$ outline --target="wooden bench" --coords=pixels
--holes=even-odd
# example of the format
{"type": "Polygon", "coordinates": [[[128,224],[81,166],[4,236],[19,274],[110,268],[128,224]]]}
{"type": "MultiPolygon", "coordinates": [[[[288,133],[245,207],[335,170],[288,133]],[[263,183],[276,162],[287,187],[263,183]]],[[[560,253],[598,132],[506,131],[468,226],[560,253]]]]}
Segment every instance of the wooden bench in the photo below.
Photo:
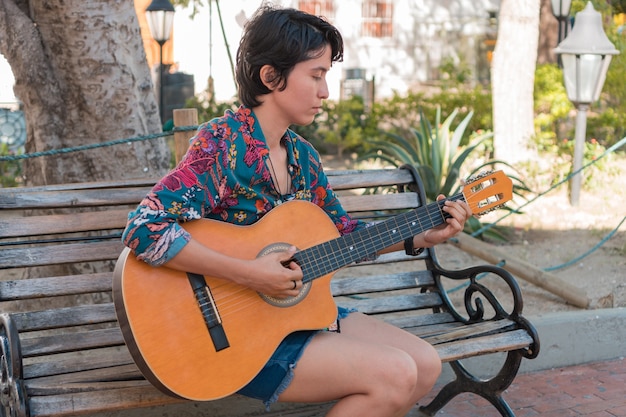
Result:
{"type": "MultiPolygon", "coordinates": [[[[1,408],[6,416],[73,416],[105,411],[124,410],[186,402],[161,393],[144,379],[130,356],[118,324],[111,295],[112,277],[115,261],[123,248],[120,238],[128,213],[148,192],[155,180],[137,180],[121,182],[68,184],[42,187],[0,189],[0,340],[2,344],[1,408]]],[[[475,393],[489,400],[504,417],[514,414],[501,395],[514,379],[523,358],[534,358],[539,353],[539,340],[533,327],[522,315],[522,297],[515,279],[504,269],[488,265],[455,271],[443,270],[431,248],[415,259],[402,253],[387,254],[372,262],[356,264],[337,272],[331,284],[337,303],[377,316],[424,338],[436,347],[442,360],[452,366],[457,378],[444,387],[430,404],[420,408],[423,415],[433,415],[452,398],[462,392],[475,393]],[[474,378],[459,360],[495,352],[507,352],[501,371],[491,379],[474,378]],[[495,278],[508,293],[508,305],[502,305],[480,279],[485,274],[495,278]],[[445,289],[444,279],[451,279],[454,285],[467,284],[460,301],[453,302],[445,289]]],[[[424,199],[420,181],[412,169],[333,171],[328,176],[349,212],[366,220],[379,220],[421,205],[424,199]]],[[[268,415],[261,403],[235,395],[203,404],[207,416],[268,415]]],[[[272,410],[305,408],[312,405],[276,405],[272,410]]]]}

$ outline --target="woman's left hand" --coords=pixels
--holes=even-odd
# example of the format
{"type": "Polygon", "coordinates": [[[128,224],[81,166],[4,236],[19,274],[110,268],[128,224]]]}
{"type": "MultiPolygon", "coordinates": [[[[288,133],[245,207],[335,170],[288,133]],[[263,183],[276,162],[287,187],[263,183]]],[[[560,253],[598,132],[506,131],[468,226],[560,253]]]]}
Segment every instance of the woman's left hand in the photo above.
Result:
{"type": "MultiPolygon", "coordinates": [[[[450,238],[463,231],[465,223],[472,215],[469,205],[463,201],[454,201],[448,200],[443,203],[442,209],[452,217],[446,219],[446,223],[438,227],[429,230],[420,235],[423,245],[416,241],[416,247],[429,247],[444,242],[450,238]]],[[[437,198],[438,201],[445,199],[445,195],[439,195],[437,198]]]]}

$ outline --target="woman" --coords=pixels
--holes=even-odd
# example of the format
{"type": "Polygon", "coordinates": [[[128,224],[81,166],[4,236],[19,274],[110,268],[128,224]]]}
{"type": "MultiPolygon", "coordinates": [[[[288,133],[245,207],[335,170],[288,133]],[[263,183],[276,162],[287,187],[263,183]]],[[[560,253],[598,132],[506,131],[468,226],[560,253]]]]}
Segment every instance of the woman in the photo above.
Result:
{"type": "MultiPolygon", "coordinates": [[[[295,199],[312,201],[326,212],[342,235],[366,226],[347,214],[329,185],[318,154],[310,144],[289,129],[291,124],[304,125],[312,122],[328,95],[326,76],[333,62],[342,60],[343,42],[337,29],[322,19],[296,10],[261,7],[246,26],[238,49],[236,71],[241,107],[209,122],[199,128],[183,161],[158,183],[129,219],[123,239],[139,258],[151,264],[228,280],[275,298],[295,297],[302,287],[302,269],[292,258],[295,248],[268,254],[252,260],[242,260],[222,254],[199,243],[182,228],[179,223],[205,217],[241,225],[252,224],[282,202],[295,199]]],[[[275,401],[302,402],[337,401],[327,416],[403,416],[431,389],[441,371],[441,362],[435,350],[426,342],[402,330],[362,314],[338,307],[337,322],[327,330],[296,332],[285,338],[261,372],[239,392],[244,395],[260,399],[268,406],[275,401]]],[[[405,242],[406,252],[440,243],[460,232],[471,213],[466,203],[446,201],[442,209],[451,215],[443,227],[427,231],[405,242]]],[[[401,244],[386,250],[403,249],[401,244]]]]}

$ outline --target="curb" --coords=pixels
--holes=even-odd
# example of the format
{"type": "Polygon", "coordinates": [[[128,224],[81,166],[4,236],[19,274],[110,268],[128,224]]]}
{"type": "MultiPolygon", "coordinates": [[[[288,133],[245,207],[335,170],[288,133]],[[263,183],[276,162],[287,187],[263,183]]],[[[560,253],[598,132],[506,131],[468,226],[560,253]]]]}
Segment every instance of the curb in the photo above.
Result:
{"type": "MultiPolygon", "coordinates": [[[[626,357],[626,308],[612,308],[606,309],[573,311],[542,314],[528,317],[529,321],[536,327],[540,340],[540,352],[537,358],[531,360],[523,359],[518,375],[538,371],[621,358],[626,357]]],[[[480,377],[486,377],[494,375],[500,369],[505,357],[505,353],[467,359],[462,362],[471,372],[480,377]]],[[[453,379],[454,375],[449,366],[445,366],[438,382],[444,382],[453,379]]]]}
{"type": "Polygon", "coordinates": [[[523,373],[615,359],[626,356],[626,308],[613,308],[609,309],[587,310],[569,312],[553,313],[539,315],[529,318],[530,322],[534,324],[539,334],[541,346],[540,354],[535,360],[524,360],[519,373],[523,373]]]}

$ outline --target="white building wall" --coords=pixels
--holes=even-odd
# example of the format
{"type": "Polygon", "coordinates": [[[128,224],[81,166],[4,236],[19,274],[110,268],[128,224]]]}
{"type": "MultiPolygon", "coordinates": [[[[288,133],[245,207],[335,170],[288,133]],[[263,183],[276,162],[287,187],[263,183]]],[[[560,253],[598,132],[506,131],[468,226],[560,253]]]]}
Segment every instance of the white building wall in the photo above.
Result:
{"type": "Polygon", "coordinates": [[[488,29],[490,11],[494,12],[498,11],[499,0],[396,0],[394,4],[393,36],[389,38],[374,38],[361,36],[360,29],[361,0],[336,1],[336,24],[344,36],[346,47],[344,67],[365,68],[368,79],[375,78],[377,97],[387,97],[395,91],[403,93],[433,79],[442,60],[448,56],[456,60],[465,59],[471,67],[476,57],[477,46],[476,42],[488,29]]]}

